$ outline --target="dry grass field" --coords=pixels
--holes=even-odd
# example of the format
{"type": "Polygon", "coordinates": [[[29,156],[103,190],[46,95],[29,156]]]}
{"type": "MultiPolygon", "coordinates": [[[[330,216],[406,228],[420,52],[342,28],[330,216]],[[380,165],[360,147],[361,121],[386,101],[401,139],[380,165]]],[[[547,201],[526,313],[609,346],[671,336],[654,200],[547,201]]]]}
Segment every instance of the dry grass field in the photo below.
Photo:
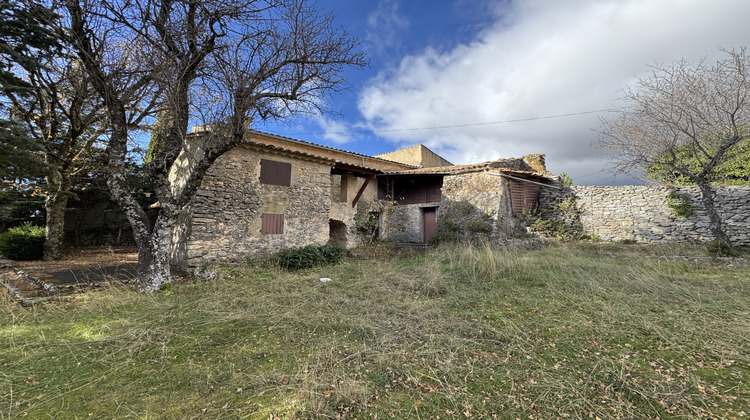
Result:
{"type": "Polygon", "coordinates": [[[382,246],[358,253],[375,257],[348,259],[339,265],[289,273],[262,266],[222,267],[220,279],[210,283],[179,279],[170,288],[150,296],[137,293],[125,285],[27,309],[0,293],[0,419],[23,418],[399,418],[747,418],[750,414],[750,268],[744,260],[711,260],[700,247],[653,247],[633,245],[552,243],[534,251],[516,247],[446,246],[421,254],[389,252],[382,246]],[[676,255],[701,258],[670,258],[676,255]]]}

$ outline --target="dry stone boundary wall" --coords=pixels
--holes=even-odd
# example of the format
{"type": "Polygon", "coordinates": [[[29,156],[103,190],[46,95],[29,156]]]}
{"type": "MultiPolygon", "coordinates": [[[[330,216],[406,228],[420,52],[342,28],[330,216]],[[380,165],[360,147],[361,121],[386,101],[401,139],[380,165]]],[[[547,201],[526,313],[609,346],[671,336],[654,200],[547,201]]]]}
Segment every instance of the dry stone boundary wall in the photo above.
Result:
{"type": "MultiPolygon", "coordinates": [[[[578,224],[588,235],[595,235],[606,241],[632,240],[648,243],[661,243],[677,241],[707,242],[713,240],[709,227],[709,219],[702,203],[699,188],[694,186],[669,187],[665,186],[620,186],[612,187],[577,186],[559,189],[543,188],[540,199],[540,209],[545,218],[561,220],[570,225],[578,224]],[[672,189],[679,195],[687,195],[695,211],[691,217],[683,218],[672,214],[672,210],[667,204],[667,196],[672,189]]],[[[736,245],[750,246],[750,186],[737,187],[720,187],[715,190],[715,207],[721,217],[730,240],[736,245]]]]}

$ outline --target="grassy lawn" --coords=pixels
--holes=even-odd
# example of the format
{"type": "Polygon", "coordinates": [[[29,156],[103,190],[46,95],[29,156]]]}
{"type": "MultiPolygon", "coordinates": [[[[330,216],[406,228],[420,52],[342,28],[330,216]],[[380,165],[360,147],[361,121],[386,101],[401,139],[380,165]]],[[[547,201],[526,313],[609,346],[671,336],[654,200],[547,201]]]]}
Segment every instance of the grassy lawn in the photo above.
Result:
{"type": "Polygon", "coordinates": [[[750,266],[710,260],[693,261],[655,258],[700,250],[626,245],[578,244],[547,246],[534,252],[516,248],[444,247],[425,255],[382,254],[378,259],[350,260],[336,266],[292,274],[255,267],[223,268],[223,278],[211,283],[177,282],[170,291],[146,296],[122,286],[67,302],[24,309],[0,293],[0,418],[459,418],[743,418],[750,415],[750,266]],[[334,279],[322,284],[319,277],[334,279]]]}

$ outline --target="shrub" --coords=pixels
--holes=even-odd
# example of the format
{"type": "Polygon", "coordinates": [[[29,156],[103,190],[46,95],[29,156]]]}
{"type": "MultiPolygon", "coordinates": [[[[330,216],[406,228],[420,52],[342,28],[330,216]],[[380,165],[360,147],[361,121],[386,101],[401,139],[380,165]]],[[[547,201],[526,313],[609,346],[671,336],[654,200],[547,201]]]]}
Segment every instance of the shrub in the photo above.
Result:
{"type": "Polygon", "coordinates": [[[466,224],[466,229],[471,232],[476,233],[489,233],[491,230],[491,226],[487,223],[482,221],[476,220],[469,220],[466,224]]]}
{"type": "Polygon", "coordinates": [[[572,187],[573,185],[573,181],[571,177],[565,173],[561,173],[560,176],[561,185],[564,187],[572,187]]]}
{"type": "Polygon", "coordinates": [[[695,209],[688,195],[686,194],[679,194],[673,190],[670,190],[667,196],[667,206],[671,209],[671,213],[676,216],[682,218],[687,218],[692,217],[695,213],[695,209]]]}
{"type": "Polygon", "coordinates": [[[711,242],[707,247],[707,251],[709,255],[720,257],[737,257],[741,255],[741,253],[739,249],[731,244],[723,241],[716,240],[711,242]]]}
{"type": "Polygon", "coordinates": [[[428,242],[429,245],[436,245],[446,243],[457,243],[461,242],[461,237],[457,233],[450,231],[439,231],[434,235],[432,236],[428,242]]]}
{"type": "Polygon", "coordinates": [[[275,254],[274,259],[282,269],[293,271],[320,266],[337,264],[342,258],[345,252],[344,248],[338,245],[329,245],[318,246],[310,245],[302,247],[287,248],[282,250],[275,254]]]}
{"type": "Polygon", "coordinates": [[[568,227],[563,221],[554,219],[546,219],[539,217],[530,224],[532,232],[537,232],[562,241],[599,240],[599,238],[594,238],[579,229],[568,227]]]}
{"type": "Polygon", "coordinates": [[[29,260],[40,259],[43,255],[43,249],[45,238],[45,228],[40,226],[35,226],[29,223],[9,229],[0,235],[0,254],[12,260],[29,260]]]}

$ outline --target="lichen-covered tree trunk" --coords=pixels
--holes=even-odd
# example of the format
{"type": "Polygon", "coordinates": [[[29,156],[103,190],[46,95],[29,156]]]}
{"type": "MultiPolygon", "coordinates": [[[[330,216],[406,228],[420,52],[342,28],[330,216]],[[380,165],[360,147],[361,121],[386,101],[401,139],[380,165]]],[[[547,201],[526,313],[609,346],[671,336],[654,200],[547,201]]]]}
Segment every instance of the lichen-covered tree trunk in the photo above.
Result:
{"type": "Polygon", "coordinates": [[[50,189],[45,201],[46,218],[45,225],[45,238],[43,259],[48,260],[56,260],[61,258],[64,241],[64,231],[65,211],[67,206],[68,194],[72,184],[69,176],[63,172],[58,171],[54,171],[45,178],[50,189]]]}
{"type": "Polygon", "coordinates": [[[723,223],[720,216],[716,210],[714,200],[714,195],[715,193],[711,186],[707,181],[697,182],[697,183],[702,195],[702,202],[709,218],[710,224],[709,228],[715,240],[721,242],[729,244],[730,240],[723,227],[723,223]]]}
{"type": "Polygon", "coordinates": [[[127,152],[128,128],[124,103],[116,98],[110,98],[110,108],[111,135],[109,142],[109,154],[107,184],[111,196],[124,212],[133,230],[133,235],[139,250],[137,281],[139,290],[146,292],[152,292],[158,290],[162,285],[170,282],[170,270],[168,258],[169,244],[173,222],[175,216],[167,197],[161,202],[160,212],[154,227],[151,227],[146,213],[137,200],[127,180],[126,156],[127,152]]]}
{"type": "Polygon", "coordinates": [[[163,285],[171,282],[171,273],[169,259],[169,253],[174,217],[169,216],[169,210],[161,214],[147,239],[146,243],[142,244],[139,248],[138,263],[138,276],[137,278],[139,290],[145,292],[151,292],[158,291],[163,285]]]}

